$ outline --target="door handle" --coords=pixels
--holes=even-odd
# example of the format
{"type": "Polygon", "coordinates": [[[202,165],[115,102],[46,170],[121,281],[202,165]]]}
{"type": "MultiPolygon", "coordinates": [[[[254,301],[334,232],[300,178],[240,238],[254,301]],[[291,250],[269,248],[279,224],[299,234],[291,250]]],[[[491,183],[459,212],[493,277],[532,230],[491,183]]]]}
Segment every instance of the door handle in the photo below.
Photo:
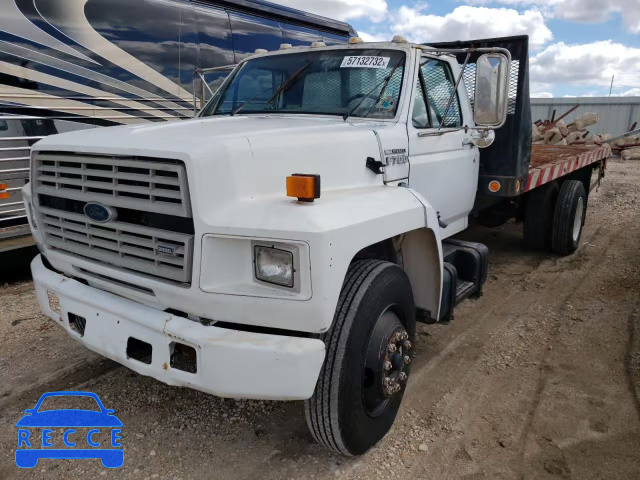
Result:
{"type": "Polygon", "coordinates": [[[473,147],[475,145],[473,141],[471,140],[472,139],[467,138],[463,139],[462,144],[463,147],[469,146],[473,147]]]}

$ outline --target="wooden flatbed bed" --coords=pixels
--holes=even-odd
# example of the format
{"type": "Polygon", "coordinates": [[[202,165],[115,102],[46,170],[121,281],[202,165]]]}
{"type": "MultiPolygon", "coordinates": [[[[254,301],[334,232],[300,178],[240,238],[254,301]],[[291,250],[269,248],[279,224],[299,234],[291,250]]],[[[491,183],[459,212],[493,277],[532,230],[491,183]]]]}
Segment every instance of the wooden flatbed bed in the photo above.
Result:
{"type": "Polygon", "coordinates": [[[611,147],[607,144],[600,146],[574,145],[532,145],[530,166],[528,179],[523,191],[526,192],[594,163],[607,159],[611,153],[611,147]]]}

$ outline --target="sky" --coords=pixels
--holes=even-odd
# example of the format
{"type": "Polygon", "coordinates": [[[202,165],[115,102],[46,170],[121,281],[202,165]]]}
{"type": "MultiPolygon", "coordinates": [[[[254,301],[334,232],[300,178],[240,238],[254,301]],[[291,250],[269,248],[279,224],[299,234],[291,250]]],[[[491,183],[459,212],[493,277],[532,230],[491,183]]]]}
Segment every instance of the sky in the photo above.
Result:
{"type": "Polygon", "coordinates": [[[410,41],[421,43],[528,34],[530,41],[530,88],[532,97],[608,96],[613,75],[612,96],[640,96],[640,0],[443,0],[421,1],[395,0],[271,0],[274,2],[348,22],[354,27],[365,41],[390,40],[394,34],[402,34],[410,41]]]}

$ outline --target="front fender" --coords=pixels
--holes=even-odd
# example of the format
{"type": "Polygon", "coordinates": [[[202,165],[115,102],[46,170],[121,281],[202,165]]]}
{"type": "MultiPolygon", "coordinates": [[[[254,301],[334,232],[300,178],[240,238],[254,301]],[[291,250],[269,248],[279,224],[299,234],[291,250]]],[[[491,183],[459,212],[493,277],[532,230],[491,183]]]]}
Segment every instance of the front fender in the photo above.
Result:
{"type": "Polygon", "coordinates": [[[402,243],[401,251],[405,270],[410,280],[413,290],[416,307],[432,319],[439,319],[440,313],[443,278],[443,262],[442,243],[437,212],[424,197],[412,189],[408,189],[420,202],[425,208],[425,228],[409,232],[402,243]]]}
{"type": "Polygon", "coordinates": [[[326,250],[312,255],[312,270],[323,269],[323,273],[313,279],[322,283],[322,291],[329,293],[329,303],[332,307],[328,318],[333,318],[343,281],[350,264],[357,253],[368,246],[402,235],[401,250],[402,263],[412,286],[416,306],[430,317],[437,319],[439,315],[442,281],[442,248],[437,213],[425,198],[410,188],[384,186],[379,189],[374,189],[365,195],[357,195],[332,202],[321,216],[326,224],[334,227],[323,232],[321,242],[312,242],[312,252],[316,246],[326,250]],[[339,218],[344,218],[344,223],[340,225],[339,218]]]}
{"type": "Polygon", "coordinates": [[[218,234],[230,234],[273,239],[303,241],[309,244],[311,272],[312,298],[306,302],[309,310],[306,320],[315,324],[309,329],[318,332],[326,331],[330,327],[346,272],[355,255],[362,249],[379,242],[405,234],[402,249],[406,271],[413,287],[417,306],[437,319],[440,297],[442,270],[442,255],[437,214],[429,203],[417,193],[407,188],[381,185],[354,189],[324,191],[321,198],[312,203],[305,203],[285,198],[275,198],[239,203],[225,210],[223,218],[209,219],[218,234]]]}

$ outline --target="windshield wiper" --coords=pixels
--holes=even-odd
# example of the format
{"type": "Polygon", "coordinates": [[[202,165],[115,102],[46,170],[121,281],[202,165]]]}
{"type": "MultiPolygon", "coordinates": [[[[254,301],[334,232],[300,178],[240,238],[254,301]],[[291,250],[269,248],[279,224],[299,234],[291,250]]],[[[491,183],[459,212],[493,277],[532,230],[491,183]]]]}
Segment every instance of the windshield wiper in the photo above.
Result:
{"type": "Polygon", "coordinates": [[[266,89],[261,91],[249,99],[244,102],[229,113],[231,117],[232,116],[233,116],[246,106],[248,104],[254,101],[259,97],[265,93],[275,88],[275,86],[271,86],[266,89]]]}
{"type": "Polygon", "coordinates": [[[369,97],[377,88],[384,84],[376,100],[363,117],[367,117],[373,107],[379,102],[389,83],[395,72],[400,65],[403,60],[403,57],[401,57],[392,70],[388,76],[384,78],[377,84],[365,95],[362,98],[359,103],[343,114],[343,120],[345,121],[361,106],[365,99],[369,97]]]}
{"type": "Polygon", "coordinates": [[[278,95],[290,87],[298,76],[311,65],[311,62],[307,62],[307,63],[295,72],[284,82],[281,85],[278,89],[267,102],[269,105],[274,99],[278,97],[278,95]]]}
{"type": "MultiPolygon", "coordinates": [[[[280,93],[288,88],[299,74],[312,64],[308,62],[297,71],[292,74],[289,78],[279,85],[275,93],[269,99],[265,104],[270,104],[280,93]]],[[[236,108],[230,112],[230,116],[234,116],[236,114],[248,104],[254,101],[259,97],[265,93],[276,88],[272,86],[264,90],[260,91],[260,92],[244,102],[236,108]]]]}

